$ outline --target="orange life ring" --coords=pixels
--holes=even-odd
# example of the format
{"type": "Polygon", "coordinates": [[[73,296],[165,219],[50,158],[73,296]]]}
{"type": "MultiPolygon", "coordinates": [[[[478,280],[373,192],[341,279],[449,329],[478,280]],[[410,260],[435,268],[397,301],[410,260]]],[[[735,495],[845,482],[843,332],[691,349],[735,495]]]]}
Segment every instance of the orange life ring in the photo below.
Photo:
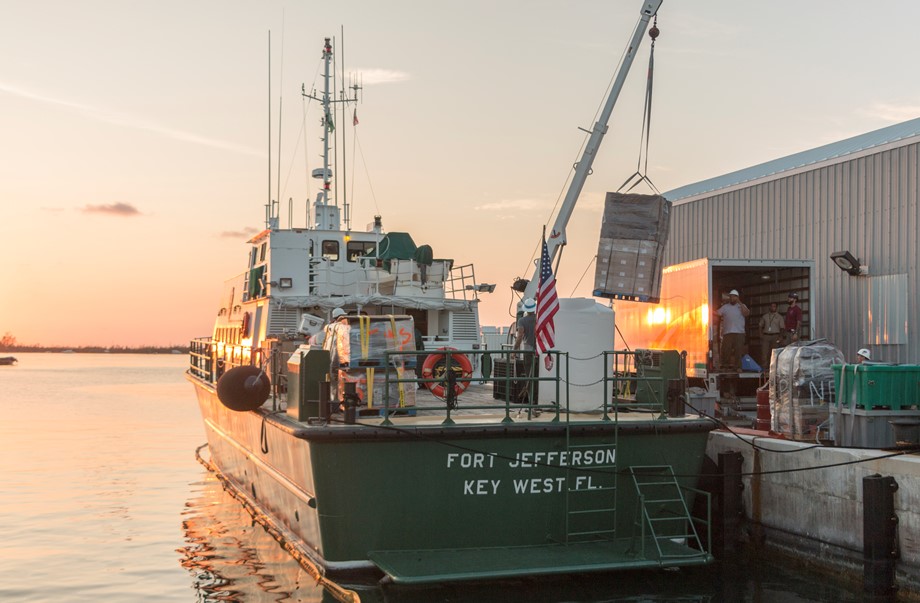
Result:
{"type": "MultiPolygon", "coordinates": [[[[430,392],[438,398],[445,398],[446,373],[446,354],[429,354],[422,365],[422,378],[427,379],[441,379],[440,382],[426,384],[430,392]]],[[[459,395],[468,388],[473,372],[471,362],[465,354],[451,354],[451,369],[459,368],[460,372],[456,381],[454,389],[455,395],[459,395]]],[[[455,348],[443,347],[438,350],[455,350],[455,348]]]]}
{"type": "Polygon", "coordinates": [[[250,329],[251,313],[247,312],[243,314],[241,328],[241,337],[245,338],[249,337],[250,329]]]}

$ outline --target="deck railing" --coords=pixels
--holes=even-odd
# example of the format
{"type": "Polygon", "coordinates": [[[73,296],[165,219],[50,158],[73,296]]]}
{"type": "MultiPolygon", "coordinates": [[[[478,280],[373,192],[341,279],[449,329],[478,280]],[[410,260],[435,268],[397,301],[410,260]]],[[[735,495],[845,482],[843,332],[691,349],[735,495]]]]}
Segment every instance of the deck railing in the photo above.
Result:
{"type": "Polygon", "coordinates": [[[216,383],[224,373],[234,367],[258,364],[263,356],[263,350],[249,346],[237,345],[215,341],[210,338],[198,338],[191,341],[190,346],[190,361],[189,372],[194,376],[211,383],[216,383]]]}
{"type": "MultiPolygon", "coordinates": [[[[685,381],[658,376],[645,376],[636,369],[636,351],[607,351],[589,359],[577,358],[565,352],[551,351],[541,355],[513,350],[439,350],[388,351],[380,363],[362,363],[349,367],[330,367],[330,380],[337,380],[339,368],[363,370],[375,367],[378,376],[383,375],[383,395],[373,394],[373,404],[369,407],[385,424],[391,415],[408,409],[398,392],[423,387],[434,393],[433,400],[426,401],[423,411],[442,411],[445,425],[453,423],[453,416],[462,411],[504,411],[506,422],[525,413],[529,420],[543,414],[543,420],[558,421],[569,411],[574,388],[587,385],[573,382],[570,368],[576,363],[584,361],[603,362],[603,374],[591,386],[599,387],[601,393],[593,410],[600,412],[603,421],[615,420],[620,412],[643,412],[651,415],[682,414],[685,381]],[[491,390],[493,402],[463,394],[471,384],[484,385],[491,390]],[[481,374],[468,371],[470,365],[483,367],[481,374]],[[548,401],[541,400],[541,389],[548,401]],[[561,407],[556,401],[564,401],[561,407]]],[[[252,365],[262,366],[271,377],[274,392],[283,398],[287,381],[287,356],[278,342],[268,342],[261,348],[217,342],[210,338],[198,338],[190,343],[190,374],[215,385],[225,372],[237,366],[252,365]]],[[[332,387],[333,398],[343,403],[342,394],[332,387]]],[[[364,411],[367,407],[362,399],[355,404],[364,411]]]]}

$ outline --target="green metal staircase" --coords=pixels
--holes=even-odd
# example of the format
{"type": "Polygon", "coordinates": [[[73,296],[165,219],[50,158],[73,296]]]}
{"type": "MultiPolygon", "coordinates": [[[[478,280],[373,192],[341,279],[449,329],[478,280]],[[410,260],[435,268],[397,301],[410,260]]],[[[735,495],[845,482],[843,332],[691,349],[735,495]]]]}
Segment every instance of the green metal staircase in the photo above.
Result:
{"type": "Polygon", "coordinates": [[[705,550],[684,496],[684,490],[678,482],[671,465],[657,465],[653,466],[631,466],[629,470],[639,498],[637,529],[643,548],[648,540],[655,544],[659,559],[684,558],[709,555],[705,550]]]}

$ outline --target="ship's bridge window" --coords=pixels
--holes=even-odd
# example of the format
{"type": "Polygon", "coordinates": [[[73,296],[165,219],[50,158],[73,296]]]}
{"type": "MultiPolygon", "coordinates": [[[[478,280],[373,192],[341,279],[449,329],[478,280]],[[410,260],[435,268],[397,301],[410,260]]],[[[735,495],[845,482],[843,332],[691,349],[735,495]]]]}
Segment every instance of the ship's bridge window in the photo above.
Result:
{"type": "Polygon", "coordinates": [[[260,253],[259,260],[260,262],[264,262],[266,256],[267,242],[263,242],[260,249],[260,253]]]}
{"type": "Polygon", "coordinates": [[[376,246],[376,242],[372,241],[348,241],[346,247],[346,257],[349,262],[355,262],[359,258],[368,255],[368,253],[373,251],[376,246]]]}
{"type": "Polygon", "coordinates": [[[339,258],[339,242],[334,240],[324,240],[322,243],[322,252],[323,258],[332,261],[337,261],[339,258]]]}
{"type": "Polygon", "coordinates": [[[256,265],[258,257],[258,247],[254,246],[251,250],[250,259],[250,267],[254,267],[256,265]]]}

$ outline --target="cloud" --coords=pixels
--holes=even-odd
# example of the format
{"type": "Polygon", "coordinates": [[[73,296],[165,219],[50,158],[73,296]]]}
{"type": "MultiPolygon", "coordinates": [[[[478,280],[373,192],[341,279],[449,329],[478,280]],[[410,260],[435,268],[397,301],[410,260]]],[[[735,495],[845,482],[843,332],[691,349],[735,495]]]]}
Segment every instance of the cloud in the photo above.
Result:
{"type": "Polygon", "coordinates": [[[916,118],[920,115],[920,104],[916,103],[891,103],[877,102],[862,111],[867,116],[887,122],[894,123],[898,123],[916,118]]]}
{"type": "Polygon", "coordinates": [[[412,78],[408,73],[400,71],[374,68],[363,70],[359,69],[354,72],[358,74],[357,76],[363,86],[370,86],[379,84],[396,83],[406,81],[412,78]]]}
{"type": "Polygon", "coordinates": [[[135,116],[120,114],[63,99],[46,96],[29,90],[0,82],[0,93],[4,93],[46,104],[61,107],[97,121],[133,129],[145,131],[177,140],[243,154],[264,157],[265,151],[223,140],[215,139],[189,132],[163,126],[135,116]]]}
{"type": "Polygon", "coordinates": [[[85,213],[100,213],[120,216],[131,217],[141,215],[140,211],[132,205],[124,203],[113,203],[115,204],[101,205],[87,205],[81,210],[85,213]]]}
{"type": "Polygon", "coordinates": [[[261,231],[256,228],[251,227],[247,227],[237,231],[224,231],[217,235],[221,238],[247,239],[261,231]]]}
{"type": "Polygon", "coordinates": [[[483,204],[474,207],[475,210],[482,211],[498,212],[515,211],[530,211],[543,208],[545,204],[539,201],[531,199],[514,199],[512,200],[502,200],[483,204]]]}

